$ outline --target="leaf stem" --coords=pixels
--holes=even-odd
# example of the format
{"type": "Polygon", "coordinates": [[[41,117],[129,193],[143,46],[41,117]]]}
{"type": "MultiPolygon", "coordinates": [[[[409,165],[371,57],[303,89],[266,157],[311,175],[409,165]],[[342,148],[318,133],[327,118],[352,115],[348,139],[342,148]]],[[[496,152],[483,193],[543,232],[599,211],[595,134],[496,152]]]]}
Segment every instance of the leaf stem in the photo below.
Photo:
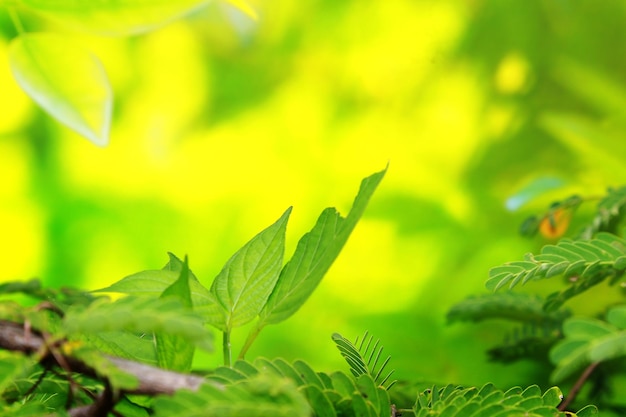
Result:
{"type": "Polygon", "coordinates": [[[20,18],[14,7],[8,7],[7,9],[11,20],[15,28],[19,35],[20,35],[26,32],[20,18]]]}
{"type": "Polygon", "coordinates": [[[566,410],[569,405],[574,401],[579,391],[580,391],[587,380],[592,373],[599,364],[599,362],[594,362],[589,365],[583,372],[573,386],[568,395],[562,403],[558,406],[558,410],[562,411],[566,410]]]}
{"type": "Polygon", "coordinates": [[[237,358],[241,360],[245,359],[245,356],[247,352],[264,326],[260,323],[258,323],[249,333],[243,346],[237,358]]]}
{"type": "Polygon", "coordinates": [[[228,330],[223,332],[223,349],[224,365],[230,367],[231,367],[231,361],[232,363],[231,354],[231,347],[230,334],[230,330],[228,330]]]}

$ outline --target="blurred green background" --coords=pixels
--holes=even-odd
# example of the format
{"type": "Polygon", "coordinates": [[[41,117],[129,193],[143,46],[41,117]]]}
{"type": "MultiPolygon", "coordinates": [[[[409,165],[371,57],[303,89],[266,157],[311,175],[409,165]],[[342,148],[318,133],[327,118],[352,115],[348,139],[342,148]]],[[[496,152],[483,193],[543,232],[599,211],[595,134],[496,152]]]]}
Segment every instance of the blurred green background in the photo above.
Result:
{"type": "MultiPolygon", "coordinates": [[[[207,286],[236,249],[294,205],[287,233],[287,258],[325,206],[335,206],[346,215],[362,178],[389,165],[389,171],[337,262],[305,307],[287,322],[265,329],[249,354],[304,359],[321,371],[345,366],[329,336],[336,331],[351,339],[367,330],[380,338],[398,378],[476,384],[492,381],[500,385],[523,384],[547,372],[528,363],[506,366],[489,363],[483,351],[502,340],[504,326],[446,325],[445,315],[450,306],[469,295],[482,293],[489,268],[539,248],[543,241],[518,237],[518,225],[527,215],[573,193],[593,195],[626,182],[626,30],[626,3],[621,0],[471,1],[419,0],[259,0],[250,2],[260,15],[256,22],[228,5],[214,4],[155,32],[130,38],[104,38],[69,32],[102,59],[117,95],[110,146],[100,149],[49,118],[14,84],[6,60],[6,46],[16,32],[0,8],[0,224],[1,282],[39,277],[52,286],[104,287],[136,271],[162,268],[169,252],[189,257],[192,270],[207,286]],[[548,188],[524,204],[525,188],[548,188]],[[519,209],[510,197],[522,198],[519,209]]],[[[65,30],[49,23],[24,15],[27,30],[65,30]]],[[[197,356],[198,367],[214,366],[222,360],[218,354],[197,356]]],[[[244,329],[233,336],[235,346],[246,336],[244,329]]]]}

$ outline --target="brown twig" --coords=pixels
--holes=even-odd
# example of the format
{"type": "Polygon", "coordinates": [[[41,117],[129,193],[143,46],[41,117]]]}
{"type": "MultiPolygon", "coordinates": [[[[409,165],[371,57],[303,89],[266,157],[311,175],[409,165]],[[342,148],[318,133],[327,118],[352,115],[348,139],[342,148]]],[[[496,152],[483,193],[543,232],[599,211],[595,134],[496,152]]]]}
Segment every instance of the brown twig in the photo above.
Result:
{"type": "MultiPolygon", "coordinates": [[[[125,390],[125,393],[143,395],[172,394],[181,389],[196,391],[201,384],[205,381],[202,377],[165,370],[137,362],[107,355],[103,356],[121,370],[135,377],[138,381],[138,386],[133,389],[125,390]]],[[[34,331],[27,335],[25,334],[23,324],[0,320],[0,349],[23,352],[29,354],[40,352],[45,349],[46,343],[42,335],[34,331]]],[[[56,355],[49,355],[41,361],[52,361],[57,365],[75,372],[79,372],[91,377],[98,378],[96,371],[88,365],[70,355],[62,355],[60,347],[64,341],[59,341],[55,346],[56,355]]]]}
{"type": "Polygon", "coordinates": [[[595,369],[599,364],[599,362],[594,362],[587,367],[580,376],[572,387],[568,396],[564,400],[558,407],[558,411],[565,411],[570,404],[574,401],[577,395],[582,388],[589,377],[595,369]]]}

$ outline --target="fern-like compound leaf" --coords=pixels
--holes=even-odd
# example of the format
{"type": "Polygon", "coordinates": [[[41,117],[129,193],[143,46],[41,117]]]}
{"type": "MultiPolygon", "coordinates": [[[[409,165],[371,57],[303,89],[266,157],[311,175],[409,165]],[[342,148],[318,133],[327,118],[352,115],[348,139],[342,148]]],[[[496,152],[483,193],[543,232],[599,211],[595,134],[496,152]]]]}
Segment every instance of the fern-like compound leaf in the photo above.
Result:
{"type": "Polygon", "coordinates": [[[526,255],[524,261],[511,262],[491,269],[486,284],[487,289],[495,291],[506,286],[512,288],[520,283],[525,283],[531,280],[543,279],[561,275],[572,280],[574,284],[566,290],[553,296],[546,306],[550,309],[558,308],[562,303],[573,296],[610,277],[615,281],[621,277],[626,269],[626,240],[609,233],[601,232],[594,239],[585,241],[573,241],[565,238],[555,245],[547,245],[543,247],[540,254],[536,255],[530,254],[526,255]]]}
{"type": "Polygon", "coordinates": [[[266,373],[257,375],[236,384],[223,385],[210,381],[202,385],[197,392],[182,390],[170,397],[164,396],[156,398],[154,402],[155,417],[213,417],[236,416],[275,417],[308,417],[310,413],[310,407],[305,397],[291,380],[266,373]]]}
{"type": "Polygon", "coordinates": [[[560,324],[563,320],[571,315],[570,311],[564,309],[548,312],[544,308],[544,299],[538,296],[524,293],[506,292],[500,292],[470,297],[454,305],[449,311],[447,315],[448,322],[467,321],[477,322],[490,319],[503,319],[519,321],[524,323],[547,324],[560,324]]]}
{"type": "Polygon", "coordinates": [[[589,318],[573,318],[566,320],[563,327],[564,339],[553,347],[550,353],[550,359],[556,366],[551,377],[553,381],[560,381],[580,371],[593,363],[600,363],[617,358],[622,358],[626,356],[626,331],[623,318],[626,314],[626,304],[612,308],[607,315],[607,321],[589,318]]]}
{"type": "Polygon", "coordinates": [[[206,377],[212,383],[216,383],[225,386],[246,384],[263,376],[270,378],[288,379],[304,395],[315,415],[330,417],[342,416],[389,417],[391,410],[391,404],[387,389],[374,380],[370,374],[364,373],[356,378],[351,378],[346,373],[336,372],[331,375],[315,371],[305,362],[298,360],[292,363],[279,358],[272,360],[264,358],[257,358],[253,363],[241,360],[236,361],[232,368],[228,367],[219,367],[206,377]]]}
{"type": "MultiPolygon", "coordinates": [[[[419,394],[413,408],[416,417],[465,417],[472,416],[489,417],[516,416],[575,417],[579,414],[558,411],[557,407],[563,398],[560,390],[556,387],[551,388],[542,394],[541,389],[535,385],[530,386],[525,389],[515,387],[505,392],[498,390],[491,383],[479,388],[466,388],[450,385],[443,387],[434,387],[419,394]]],[[[594,407],[581,409],[581,416],[586,416],[596,408],[594,407]]]]}
{"type": "MultiPolygon", "coordinates": [[[[360,344],[358,338],[354,344],[340,334],[336,333],[331,336],[345,360],[349,364],[351,373],[356,377],[364,374],[368,374],[377,382],[379,386],[385,386],[394,371],[394,369],[385,375],[384,370],[390,359],[389,355],[379,366],[379,363],[383,349],[378,340],[372,345],[373,337],[366,332],[360,342],[360,344]]],[[[388,389],[395,384],[395,380],[389,383],[385,388],[388,389]]]]}
{"type": "Polygon", "coordinates": [[[615,189],[611,188],[608,190],[607,194],[598,204],[597,213],[591,221],[589,225],[584,228],[580,233],[578,238],[583,239],[591,239],[597,232],[601,231],[616,232],[616,226],[623,214],[626,206],[626,185],[615,189]]]}

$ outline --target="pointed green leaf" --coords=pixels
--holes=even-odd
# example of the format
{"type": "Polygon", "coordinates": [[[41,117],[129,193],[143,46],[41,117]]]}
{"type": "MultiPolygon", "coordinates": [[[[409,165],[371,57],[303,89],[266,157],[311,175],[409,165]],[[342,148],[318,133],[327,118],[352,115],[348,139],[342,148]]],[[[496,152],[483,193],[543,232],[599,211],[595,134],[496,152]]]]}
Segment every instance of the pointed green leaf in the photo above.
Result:
{"type": "Polygon", "coordinates": [[[192,304],[190,284],[190,272],[187,259],[185,261],[182,265],[182,269],[180,270],[178,279],[166,288],[161,294],[161,298],[172,297],[177,299],[186,307],[191,308],[192,304]]]}
{"type": "Polygon", "coordinates": [[[352,374],[357,377],[368,372],[367,366],[363,357],[356,347],[347,339],[335,332],[332,336],[333,341],[335,342],[341,354],[348,363],[352,374]]]}
{"type": "Polygon", "coordinates": [[[3,351],[0,355],[0,393],[4,392],[6,388],[15,383],[15,379],[21,375],[32,366],[35,365],[34,360],[20,352],[3,351]]]}
{"type": "Polygon", "coordinates": [[[198,417],[246,416],[265,417],[310,417],[311,409],[305,397],[297,388],[292,381],[269,374],[259,374],[249,379],[224,386],[217,386],[208,382],[200,386],[196,392],[181,389],[171,396],[159,396],[154,399],[153,408],[155,417],[169,417],[173,416],[198,417]]]}
{"type": "Polygon", "coordinates": [[[608,335],[593,341],[590,348],[589,357],[591,362],[601,362],[626,355],[626,332],[619,332],[614,334],[608,335]]]}
{"type": "Polygon", "coordinates": [[[252,364],[246,361],[242,360],[237,360],[233,366],[233,368],[246,375],[249,377],[259,374],[259,370],[252,364]]]}
{"type": "Polygon", "coordinates": [[[259,357],[254,360],[254,365],[258,368],[261,373],[271,373],[280,376],[284,376],[282,371],[270,360],[263,357],[259,357]]]}
{"type": "Polygon", "coordinates": [[[357,390],[355,383],[349,376],[342,372],[337,371],[331,374],[331,378],[334,389],[340,393],[344,397],[351,397],[353,393],[357,390]]]}
{"type": "Polygon", "coordinates": [[[100,332],[93,334],[81,334],[74,337],[96,348],[100,351],[115,356],[155,366],[158,364],[154,342],[152,333],[133,333],[126,331],[109,331],[105,332],[100,332]]]}
{"type": "MultiPolygon", "coordinates": [[[[176,335],[159,332],[155,334],[157,358],[158,358],[158,366],[162,368],[182,372],[189,372],[191,369],[192,361],[195,349],[194,345],[184,338],[176,335]]],[[[188,263],[186,258],[177,280],[163,291],[161,298],[172,297],[180,301],[183,306],[192,309],[192,304],[189,280],[189,272],[188,263]]]]}
{"type": "Polygon", "coordinates": [[[573,242],[564,240],[564,241],[559,242],[559,247],[565,250],[567,250],[578,255],[582,259],[584,259],[589,262],[599,260],[598,257],[594,251],[588,250],[587,245],[583,244],[582,246],[579,241],[573,242]]]}
{"type": "Polygon", "coordinates": [[[305,362],[301,360],[297,360],[293,362],[293,366],[299,373],[301,377],[305,382],[307,384],[316,386],[321,389],[325,388],[322,380],[318,374],[305,362]]]}
{"type": "Polygon", "coordinates": [[[295,252],[292,258],[284,267],[275,288],[261,314],[259,326],[281,322],[296,312],[310,296],[339,254],[364,211],[373,193],[386,173],[386,169],[365,178],[362,182],[349,214],[344,218],[333,208],[329,208],[323,211],[312,230],[304,235],[299,241],[295,252]]]}
{"type": "Polygon", "coordinates": [[[480,414],[476,413],[481,409],[481,404],[480,404],[476,402],[469,402],[460,408],[454,415],[454,417],[473,417],[480,414]]]}
{"type": "Polygon", "coordinates": [[[353,394],[351,399],[352,401],[352,405],[354,413],[354,417],[377,417],[376,413],[371,403],[367,401],[359,394],[353,394]]]}
{"type": "Polygon", "coordinates": [[[545,274],[545,277],[548,278],[555,276],[560,275],[565,271],[570,264],[570,262],[568,261],[563,261],[552,265],[551,265],[545,274]]]}
{"type": "Polygon", "coordinates": [[[602,246],[598,244],[598,240],[590,241],[584,241],[576,241],[576,244],[581,248],[587,251],[592,253],[601,261],[612,261],[613,259],[610,253],[604,250],[602,246]]]}
{"type": "Polygon", "coordinates": [[[619,249],[613,244],[612,235],[605,233],[600,233],[596,235],[596,236],[593,242],[596,246],[600,248],[609,255],[611,259],[618,258],[624,255],[624,251],[619,249]]]}
{"type": "Polygon", "coordinates": [[[273,363],[280,372],[281,372],[282,376],[286,377],[294,381],[297,386],[301,386],[306,385],[305,381],[294,367],[282,358],[278,358],[273,361],[273,363]]]}
{"type": "Polygon", "coordinates": [[[492,392],[484,397],[481,402],[481,406],[484,407],[490,404],[497,403],[501,401],[504,396],[504,392],[497,390],[499,391],[496,391],[492,392]]]}
{"type": "Polygon", "coordinates": [[[111,0],[89,1],[65,0],[21,0],[21,4],[32,10],[66,25],[93,33],[109,35],[124,35],[135,34],[148,31],[168,23],[208,4],[209,0],[153,0],[149,1],[141,0],[111,0]]]}
{"type": "Polygon", "coordinates": [[[356,377],[356,385],[358,390],[364,398],[370,399],[374,399],[378,396],[377,385],[373,378],[368,374],[364,374],[356,377]]]}
{"type": "Polygon", "coordinates": [[[552,363],[557,364],[561,362],[566,358],[571,355],[575,352],[581,350],[587,350],[588,346],[588,340],[564,339],[555,345],[551,350],[549,356],[552,363]]]}
{"type": "Polygon", "coordinates": [[[622,330],[626,329],[626,306],[622,305],[621,306],[617,306],[610,309],[607,314],[607,318],[608,322],[612,324],[618,328],[622,330]]]}
{"type": "Polygon", "coordinates": [[[34,101],[53,117],[97,145],[102,146],[108,144],[113,102],[113,96],[105,70],[95,56],[68,38],[53,34],[41,33],[35,34],[31,33],[18,36],[12,41],[9,50],[9,57],[11,69],[18,84],[34,101]]]}
{"type": "Polygon", "coordinates": [[[562,245],[548,245],[543,247],[541,253],[544,254],[550,254],[554,255],[559,256],[565,260],[573,261],[585,259],[578,253],[567,249],[562,245]]]}
{"type": "Polygon", "coordinates": [[[600,320],[589,318],[578,317],[580,318],[573,318],[565,321],[563,325],[563,332],[567,338],[573,339],[588,340],[610,334],[616,330],[613,326],[600,320]]]}
{"type": "Polygon", "coordinates": [[[126,297],[112,303],[104,299],[95,301],[86,308],[82,307],[70,309],[64,318],[64,329],[69,335],[82,334],[97,334],[101,332],[118,331],[127,331],[135,333],[153,333],[163,332],[182,337],[202,348],[208,350],[212,349],[212,334],[204,326],[199,316],[183,306],[180,301],[172,298],[154,299],[143,297],[138,298],[126,297]]]}
{"type": "Polygon", "coordinates": [[[306,385],[302,390],[306,396],[315,416],[318,417],[338,417],[334,407],[332,403],[328,397],[322,390],[322,389],[315,385],[306,385]]]}
{"type": "Polygon", "coordinates": [[[563,396],[562,392],[559,388],[555,386],[546,391],[542,396],[543,400],[543,404],[555,407],[559,405],[562,401],[564,397],[563,396]]]}
{"type": "Polygon", "coordinates": [[[277,281],[282,266],[284,251],[286,226],[292,208],[288,208],[277,221],[254,237],[231,257],[213,283],[210,290],[222,307],[222,320],[215,325],[222,331],[229,331],[233,328],[247,323],[256,317],[264,306],[277,281]]]}
{"type": "Polygon", "coordinates": [[[589,405],[576,412],[576,417],[594,417],[600,414],[598,410],[597,407],[596,407],[592,405],[589,405]]]}
{"type": "Polygon", "coordinates": [[[562,342],[564,347],[560,350],[558,350],[561,343],[557,344],[553,350],[556,353],[551,352],[551,361],[557,365],[551,375],[551,381],[556,382],[561,381],[578,371],[586,365],[590,363],[589,354],[589,344],[578,341],[574,341],[570,344],[566,345],[567,341],[566,342],[562,342]],[[562,359],[556,362],[557,357],[562,357],[562,359]],[[565,345],[569,351],[568,355],[567,352],[565,345]]]}
{"type": "MultiPolygon", "coordinates": [[[[540,398],[542,394],[541,395],[541,390],[538,385],[533,385],[529,386],[523,391],[521,395],[525,398],[540,398]]],[[[543,404],[544,403],[540,403],[539,405],[543,404]]]]}
{"type": "Polygon", "coordinates": [[[566,261],[563,257],[547,253],[543,253],[536,255],[532,255],[533,258],[535,262],[545,263],[552,264],[558,264],[558,263],[566,261]]]}
{"type": "MultiPolygon", "coordinates": [[[[126,277],[108,287],[96,290],[93,292],[105,292],[122,293],[137,296],[159,297],[163,292],[179,278],[182,267],[182,262],[174,255],[169,253],[170,260],[162,270],[148,270],[139,272],[126,277]]],[[[189,270],[189,284],[192,303],[195,311],[199,313],[205,321],[210,324],[218,323],[221,319],[220,307],[212,293],[200,283],[191,270],[189,270]]]]}
{"type": "Polygon", "coordinates": [[[241,371],[231,367],[225,366],[221,366],[216,368],[214,372],[208,376],[212,379],[216,376],[218,380],[225,381],[229,383],[234,383],[238,381],[243,381],[248,379],[248,375],[247,375],[241,371]]]}

